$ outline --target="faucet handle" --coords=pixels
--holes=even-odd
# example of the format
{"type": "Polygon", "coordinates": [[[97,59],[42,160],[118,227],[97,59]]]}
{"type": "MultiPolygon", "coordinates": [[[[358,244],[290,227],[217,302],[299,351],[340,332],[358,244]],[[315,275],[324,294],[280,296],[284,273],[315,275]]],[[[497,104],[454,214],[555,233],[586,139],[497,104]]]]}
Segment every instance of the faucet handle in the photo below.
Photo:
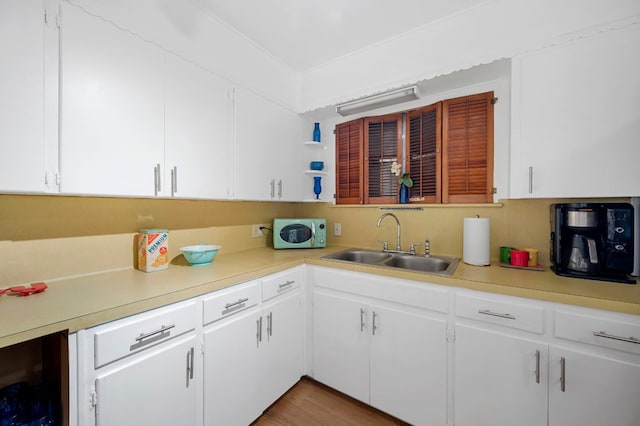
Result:
{"type": "Polygon", "coordinates": [[[430,257],[430,242],[429,237],[425,237],[425,257],[430,257]]]}
{"type": "Polygon", "coordinates": [[[388,246],[388,242],[387,241],[379,240],[378,241],[378,242],[383,244],[383,251],[387,251],[389,250],[388,246]]]}
{"type": "Polygon", "coordinates": [[[414,255],[415,255],[416,251],[416,247],[422,244],[423,243],[412,243],[410,246],[410,253],[414,255]]]}

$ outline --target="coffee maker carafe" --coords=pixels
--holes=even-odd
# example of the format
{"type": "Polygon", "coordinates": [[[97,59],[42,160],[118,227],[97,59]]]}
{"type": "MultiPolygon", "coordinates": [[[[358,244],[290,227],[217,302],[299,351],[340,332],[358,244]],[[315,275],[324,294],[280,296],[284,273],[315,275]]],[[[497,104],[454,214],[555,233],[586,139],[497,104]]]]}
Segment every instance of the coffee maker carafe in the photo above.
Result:
{"type": "Polygon", "coordinates": [[[633,206],[625,203],[573,203],[571,204],[555,204],[551,206],[551,267],[558,275],[628,283],[637,283],[629,275],[633,270],[634,249],[633,244],[633,206]]]}
{"type": "Polygon", "coordinates": [[[567,269],[573,271],[583,273],[596,273],[599,267],[599,263],[596,242],[594,238],[582,235],[576,233],[572,236],[572,240],[569,249],[569,253],[567,263],[567,269]]]}

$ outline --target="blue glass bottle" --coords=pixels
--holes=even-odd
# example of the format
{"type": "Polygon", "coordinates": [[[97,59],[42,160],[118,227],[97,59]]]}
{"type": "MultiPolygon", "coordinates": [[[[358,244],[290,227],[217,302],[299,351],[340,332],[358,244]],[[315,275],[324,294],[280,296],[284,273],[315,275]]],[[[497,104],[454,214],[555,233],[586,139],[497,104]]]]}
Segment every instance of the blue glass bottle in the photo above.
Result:
{"type": "Polygon", "coordinates": [[[321,176],[315,176],[313,177],[314,181],[314,185],[313,189],[315,196],[316,194],[316,199],[319,199],[319,196],[322,190],[321,183],[321,176]]]}
{"type": "Polygon", "coordinates": [[[313,141],[318,142],[322,141],[321,140],[320,124],[317,122],[315,123],[314,124],[313,137],[313,141]]]}
{"type": "Polygon", "coordinates": [[[401,185],[400,183],[399,196],[399,203],[402,204],[408,204],[409,202],[409,187],[402,183],[401,185]]]}

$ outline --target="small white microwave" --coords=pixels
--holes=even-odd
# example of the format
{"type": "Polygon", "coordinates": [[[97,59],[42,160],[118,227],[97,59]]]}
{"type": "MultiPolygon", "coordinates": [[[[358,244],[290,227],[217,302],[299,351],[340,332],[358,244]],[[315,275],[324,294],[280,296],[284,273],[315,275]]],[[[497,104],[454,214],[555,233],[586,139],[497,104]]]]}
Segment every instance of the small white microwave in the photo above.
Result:
{"type": "Polygon", "coordinates": [[[273,245],[274,249],[322,248],[326,247],[326,220],[318,218],[275,218],[273,225],[273,245]]]}

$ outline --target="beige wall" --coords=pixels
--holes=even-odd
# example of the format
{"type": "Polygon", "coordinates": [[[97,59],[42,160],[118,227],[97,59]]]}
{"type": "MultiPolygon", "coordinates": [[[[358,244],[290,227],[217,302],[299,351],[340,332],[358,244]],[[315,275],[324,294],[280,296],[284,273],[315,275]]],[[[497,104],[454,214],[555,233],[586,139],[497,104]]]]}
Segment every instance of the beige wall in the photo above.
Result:
{"type": "MultiPolygon", "coordinates": [[[[554,200],[507,200],[495,205],[449,206],[425,206],[422,211],[393,211],[401,222],[401,238],[403,249],[407,250],[411,243],[424,243],[424,238],[429,236],[432,254],[462,256],[463,238],[463,218],[477,216],[489,218],[491,223],[491,260],[497,262],[500,245],[539,248],[542,264],[548,264],[549,255],[548,251],[550,230],[549,209],[554,200]]],[[[374,207],[341,207],[323,205],[325,206],[298,206],[297,213],[302,216],[310,214],[328,218],[329,224],[329,242],[334,244],[372,248],[381,248],[380,240],[386,240],[392,248],[396,244],[396,226],[394,221],[388,218],[383,221],[380,227],[376,227],[377,220],[384,211],[374,207]],[[333,225],[337,222],[341,224],[342,237],[333,236],[333,225]]],[[[417,252],[422,253],[424,248],[421,244],[417,252]]]]}
{"type": "MultiPolygon", "coordinates": [[[[539,262],[545,266],[549,265],[550,219],[550,207],[552,203],[573,202],[577,200],[543,199],[503,200],[497,205],[436,205],[424,206],[423,211],[394,211],[401,223],[401,238],[403,249],[407,250],[410,244],[416,242],[424,243],[425,237],[429,236],[432,254],[451,255],[462,257],[463,237],[463,218],[478,216],[489,218],[491,223],[490,241],[492,262],[497,262],[499,258],[499,247],[506,245],[521,248],[535,248],[540,251],[539,262]]],[[[377,219],[385,212],[376,207],[350,207],[309,204],[297,204],[296,214],[301,217],[308,216],[325,217],[328,221],[328,243],[334,244],[367,248],[381,248],[380,240],[387,240],[390,246],[394,248],[396,239],[396,224],[391,218],[384,219],[380,228],[376,227],[377,219]],[[336,238],[333,234],[333,227],[336,222],[341,224],[342,236],[336,238]]],[[[418,252],[423,253],[424,247],[419,245],[418,252]]],[[[629,201],[609,199],[605,201],[629,201]]]]}
{"type": "Polygon", "coordinates": [[[291,216],[294,210],[294,203],[222,201],[140,198],[77,197],[67,196],[14,195],[0,195],[0,241],[7,240],[15,241],[114,234],[137,232],[141,228],[167,228],[171,230],[267,223],[274,217],[291,216]]]}
{"type": "MultiPolygon", "coordinates": [[[[30,251],[47,246],[53,251],[55,247],[83,247],[101,239],[107,248],[111,243],[116,247],[131,245],[131,234],[141,228],[156,227],[169,228],[172,232],[172,254],[177,255],[179,245],[191,243],[200,235],[208,235],[217,241],[224,240],[226,250],[235,251],[268,243],[268,239],[251,240],[250,225],[260,223],[269,224],[274,217],[325,217],[328,221],[328,244],[372,248],[380,248],[379,240],[388,240],[391,246],[395,245],[396,227],[393,220],[386,218],[381,227],[376,227],[377,218],[384,212],[374,206],[335,206],[327,204],[157,199],[82,197],[24,195],[0,195],[0,247],[8,253],[22,250],[26,260],[30,251]],[[333,226],[336,222],[342,224],[342,237],[333,236],[333,226]],[[208,229],[205,234],[200,229],[208,229]]],[[[405,250],[414,242],[423,243],[426,236],[430,237],[432,254],[462,256],[463,234],[463,218],[479,215],[491,219],[491,260],[497,262],[499,246],[532,247],[540,250],[540,263],[549,265],[550,204],[569,200],[539,199],[535,200],[506,200],[494,205],[482,205],[424,206],[423,211],[395,211],[402,224],[402,243],[405,250]]],[[[0,271],[0,276],[13,282],[27,278],[23,275],[13,276],[10,262],[3,265],[11,270],[0,271]]],[[[131,256],[128,249],[122,260],[95,266],[101,268],[118,267],[130,262],[131,256]]],[[[61,270],[56,276],[69,272],[61,270]]],[[[107,254],[114,251],[105,249],[107,254]]]]}

